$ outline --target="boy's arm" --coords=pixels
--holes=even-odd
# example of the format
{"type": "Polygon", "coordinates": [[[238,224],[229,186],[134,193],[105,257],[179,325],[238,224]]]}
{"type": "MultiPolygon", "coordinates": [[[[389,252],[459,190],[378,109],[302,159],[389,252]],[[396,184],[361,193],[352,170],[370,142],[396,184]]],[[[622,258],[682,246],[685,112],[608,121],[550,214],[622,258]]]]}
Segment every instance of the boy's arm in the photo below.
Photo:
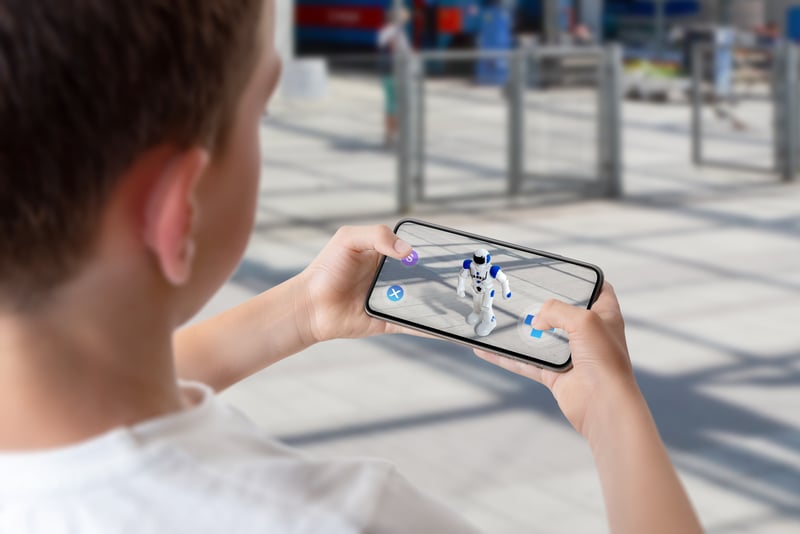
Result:
{"type": "Polygon", "coordinates": [[[702,531],[696,515],[660,438],[657,428],[641,395],[630,391],[619,391],[595,407],[595,423],[597,427],[590,438],[590,443],[600,479],[612,532],[693,533],[702,531]]]}
{"type": "Polygon", "coordinates": [[[298,295],[298,276],[250,299],[242,304],[206,320],[181,329],[174,335],[174,351],[178,377],[185,379],[196,380],[207,384],[217,391],[224,389],[249,375],[313,344],[308,332],[302,329],[296,316],[303,313],[298,295]]]}
{"type": "Polygon", "coordinates": [[[538,329],[560,328],[568,333],[574,368],[564,374],[550,371],[481,351],[475,351],[479,356],[497,365],[542,383],[551,390],[568,420],[587,440],[592,450],[601,482],[611,530],[615,533],[701,533],[701,526],[668,456],[645,401],[636,384],[627,351],[622,316],[612,288],[607,283],[591,312],[556,301],[547,302],[536,316],[533,326],[538,329]]]}
{"type": "Polygon", "coordinates": [[[174,336],[175,355],[178,377],[204,382],[219,391],[266,367],[319,341],[341,337],[357,337],[406,331],[400,327],[366,316],[364,303],[369,286],[383,255],[401,259],[410,253],[411,247],[400,239],[387,226],[342,227],[312,263],[300,274],[234,308],[200,323],[181,329],[174,336]]]}

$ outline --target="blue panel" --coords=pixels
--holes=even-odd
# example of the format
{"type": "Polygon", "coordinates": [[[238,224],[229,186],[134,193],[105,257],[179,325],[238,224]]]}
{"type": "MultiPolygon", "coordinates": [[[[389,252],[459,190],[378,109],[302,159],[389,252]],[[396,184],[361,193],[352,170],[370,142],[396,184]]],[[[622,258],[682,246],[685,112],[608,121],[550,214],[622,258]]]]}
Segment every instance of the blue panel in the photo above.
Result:
{"type": "MultiPolygon", "coordinates": [[[[642,0],[634,2],[626,0],[606,0],[606,9],[610,14],[620,16],[654,17],[656,14],[656,5],[654,0],[646,1],[642,0]]],[[[699,0],[667,0],[664,5],[664,12],[667,17],[685,16],[698,14],[702,11],[699,0]]]]}
{"type": "Polygon", "coordinates": [[[793,7],[788,10],[786,24],[786,34],[789,39],[796,42],[800,42],[800,7],[793,7]]]}
{"type": "MultiPolygon", "coordinates": [[[[510,49],[513,45],[513,39],[512,35],[513,23],[511,15],[507,9],[500,7],[487,7],[481,11],[477,40],[478,48],[482,50],[495,49],[510,49]]],[[[508,60],[492,58],[478,60],[476,67],[476,80],[478,84],[497,85],[503,85],[508,80],[508,60]]]]}
{"type": "Polygon", "coordinates": [[[495,294],[495,290],[491,290],[490,295],[491,298],[494,298],[495,294]]]}
{"type": "Polygon", "coordinates": [[[476,3],[472,0],[438,0],[437,4],[441,7],[452,8],[457,8],[459,7],[465,10],[476,3]]]}
{"type": "Polygon", "coordinates": [[[472,262],[473,261],[469,259],[465,259],[463,263],[463,269],[469,269],[472,262]]]}
{"type": "Polygon", "coordinates": [[[528,314],[530,315],[527,315],[524,321],[524,324],[530,326],[532,325],[532,321],[534,317],[535,316],[528,314]]]}
{"type": "Polygon", "coordinates": [[[525,14],[530,17],[535,19],[539,19],[542,15],[541,15],[543,7],[541,4],[541,0],[528,0],[522,2],[518,4],[518,9],[525,14]]]}
{"type": "Polygon", "coordinates": [[[345,29],[319,28],[297,27],[296,32],[298,40],[308,42],[318,42],[367,45],[373,47],[377,46],[377,31],[373,30],[345,29]]]}
{"type": "Polygon", "coordinates": [[[490,275],[494,278],[496,278],[498,272],[500,272],[501,268],[500,266],[494,265],[490,268],[490,275]]]}

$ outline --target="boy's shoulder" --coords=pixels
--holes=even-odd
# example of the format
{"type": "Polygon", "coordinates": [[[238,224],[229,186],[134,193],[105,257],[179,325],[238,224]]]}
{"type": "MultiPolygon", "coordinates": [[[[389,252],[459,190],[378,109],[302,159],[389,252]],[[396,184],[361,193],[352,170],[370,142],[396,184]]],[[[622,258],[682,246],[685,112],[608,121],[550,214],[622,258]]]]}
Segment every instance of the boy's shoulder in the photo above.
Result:
{"type": "Polygon", "coordinates": [[[207,386],[186,383],[182,386],[200,394],[201,401],[191,409],[112,431],[79,445],[41,453],[0,455],[0,467],[16,481],[5,488],[0,481],[0,494],[14,495],[13,506],[0,509],[0,523],[11,520],[15,532],[46,532],[47,528],[22,528],[26,525],[75,524],[75,531],[160,532],[165,530],[218,532],[223,528],[235,532],[288,531],[305,524],[316,532],[348,532],[370,530],[376,522],[407,526],[406,509],[414,509],[432,525],[462,525],[461,520],[414,489],[385,460],[313,458],[272,439],[235,409],[218,400],[207,386]]]}

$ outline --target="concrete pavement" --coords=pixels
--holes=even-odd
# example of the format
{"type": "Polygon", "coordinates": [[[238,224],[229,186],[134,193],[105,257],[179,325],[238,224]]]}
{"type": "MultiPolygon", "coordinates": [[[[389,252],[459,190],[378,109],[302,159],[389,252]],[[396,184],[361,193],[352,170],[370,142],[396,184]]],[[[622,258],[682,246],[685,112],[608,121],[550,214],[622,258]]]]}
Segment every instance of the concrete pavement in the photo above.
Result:
{"type": "MultiPolygon", "coordinates": [[[[630,350],[640,383],[671,454],[709,532],[791,532],[800,525],[800,215],[800,185],[775,185],[775,177],[762,173],[695,168],[689,163],[687,107],[628,104],[625,110],[626,198],[621,201],[525,198],[479,202],[439,202],[418,206],[413,214],[436,222],[600,264],[617,289],[626,318],[630,350]]],[[[339,340],[315,346],[252,377],[223,394],[274,435],[313,454],[377,456],[393,460],[412,482],[445,500],[487,532],[606,532],[601,491],[587,446],[562,417],[549,393],[542,387],[478,360],[466,348],[435,340],[398,336],[356,340],[339,340]]],[[[260,214],[248,253],[239,271],[202,313],[206,316],[243,300],[301,270],[342,223],[394,223],[394,159],[381,148],[381,98],[378,82],[359,77],[333,78],[331,99],[310,105],[281,103],[263,127],[264,171],[260,214]]],[[[442,196],[458,191],[503,191],[503,110],[495,89],[481,89],[445,82],[431,88],[439,102],[429,138],[431,190],[442,196]]],[[[529,149],[542,169],[561,167],[590,178],[593,162],[592,105],[584,94],[542,95],[529,149]]],[[[711,136],[719,153],[768,164],[770,154],[761,143],[768,131],[763,105],[753,103],[740,111],[750,119],[751,129],[737,133],[715,122],[711,136]]]]}

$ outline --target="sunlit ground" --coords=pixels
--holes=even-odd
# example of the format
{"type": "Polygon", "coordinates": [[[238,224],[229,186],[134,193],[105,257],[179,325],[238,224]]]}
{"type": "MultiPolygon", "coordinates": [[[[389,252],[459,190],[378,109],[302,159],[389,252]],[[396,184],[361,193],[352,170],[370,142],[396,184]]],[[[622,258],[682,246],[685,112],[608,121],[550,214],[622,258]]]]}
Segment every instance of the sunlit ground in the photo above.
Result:
{"type": "MultiPolygon", "coordinates": [[[[600,264],[619,295],[627,321],[629,343],[640,384],[707,529],[712,532],[790,532],[800,519],[800,234],[800,185],[778,185],[775,175],[758,170],[771,167],[771,105],[757,95],[732,109],[746,126],[742,131],[711,110],[704,111],[707,156],[715,161],[748,165],[749,170],[694,166],[690,160],[688,105],[629,103],[624,108],[625,197],[618,201],[583,199],[568,191],[505,199],[506,110],[499,90],[440,80],[429,85],[425,201],[414,206],[414,216],[600,264]]],[[[397,336],[364,340],[342,340],[315,346],[231,389],[225,395],[271,433],[309,452],[322,455],[368,455],[389,458],[416,484],[441,497],[487,532],[604,532],[606,528],[601,494],[587,446],[562,417],[546,389],[483,363],[462,347],[443,342],[397,336]]],[[[395,158],[382,147],[382,95],[378,80],[353,76],[332,79],[329,100],[308,104],[278,102],[264,126],[264,174],[258,225],[242,268],[203,313],[219,310],[274,285],[302,269],[341,223],[395,223],[395,158]]],[[[596,176],[596,99],[591,88],[530,94],[527,103],[527,188],[542,182],[590,180],[596,176]]]]}

